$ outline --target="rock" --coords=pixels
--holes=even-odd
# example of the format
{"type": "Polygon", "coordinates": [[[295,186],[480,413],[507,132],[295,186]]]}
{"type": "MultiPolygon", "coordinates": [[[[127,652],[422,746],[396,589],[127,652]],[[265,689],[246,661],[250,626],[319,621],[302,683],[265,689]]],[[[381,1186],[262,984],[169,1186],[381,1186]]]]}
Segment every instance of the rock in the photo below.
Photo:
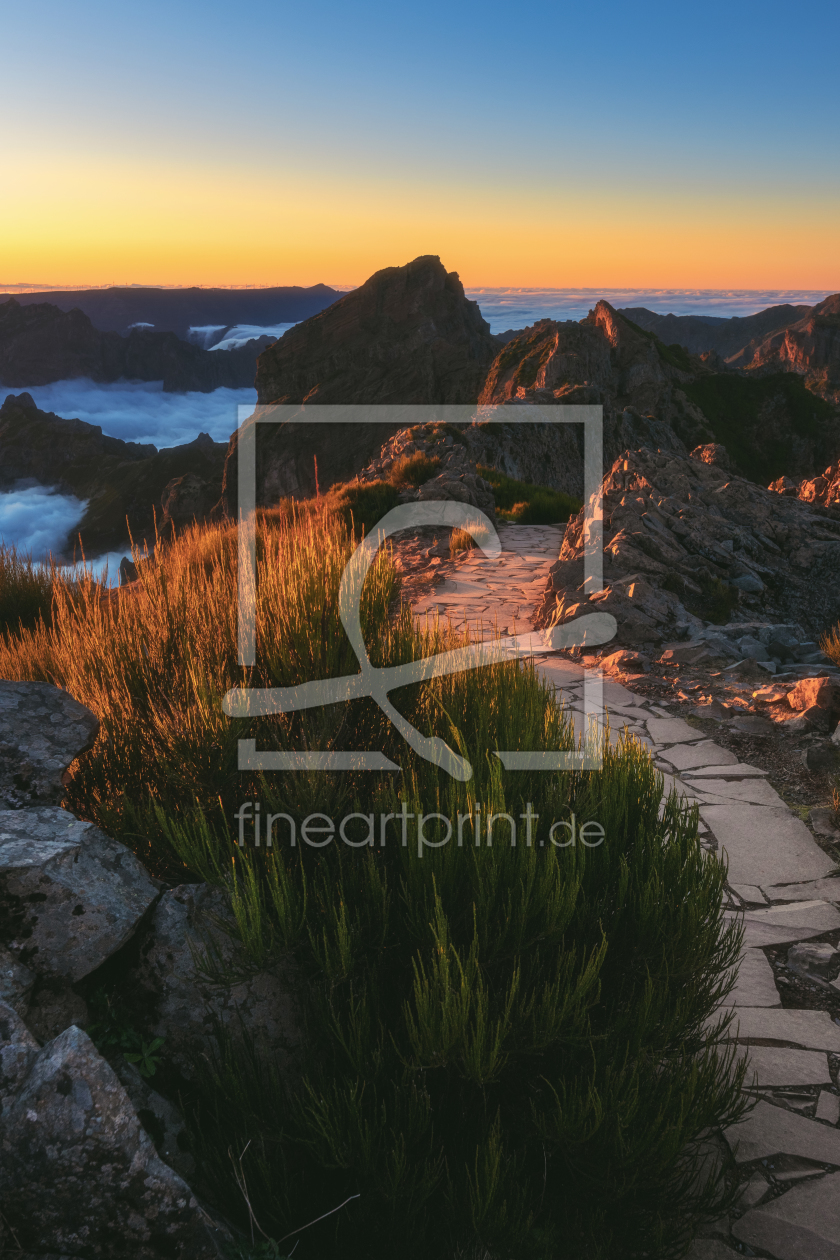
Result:
{"type": "MultiPolygon", "coordinates": [[[[829,741],[822,743],[814,744],[802,752],[802,762],[811,773],[829,773],[837,769],[840,759],[836,750],[829,741]]],[[[822,714],[823,710],[809,710],[803,716],[804,720],[812,713],[822,714]]]]}
{"type": "Polygon", "coordinates": [[[73,1024],[83,1026],[88,1022],[89,1014],[86,1001],[69,986],[58,981],[47,981],[39,986],[31,1001],[25,1016],[28,1028],[41,1043],[51,1040],[73,1024]]]}
{"type": "Polygon", "coordinates": [[[195,1175],[196,1168],[195,1161],[188,1148],[188,1141],[183,1117],[174,1105],[150,1086],[133,1063],[129,1063],[120,1054],[112,1065],[120,1082],[125,1089],[143,1127],[151,1138],[158,1154],[165,1163],[189,1183],[195,1175]]]}
{"type": "Polygon", "coordinates": [[[837,816],[832,808],[811,808],[809,819],[816,834],[835,840],[839,839],[837,823],[837,816]]]}
{"type": "Polygon", "coordinates": [[[835,963],[840,962],[840,952],[834,946],[821,942],[803,942],[792,945],[788,952],[787,959],[788,967],[800,975],[807,977],[815,976],[829,980],[831,971],[839,968],[835,968],[835,963]]]}
{"type": "Polygon", "coordinates": [[[743,1122],[731,1127],[725,1131],[726,1140],[734,1150],[738,1163],[747,1163],[782,1153],[840,1166],[840,1132],[833,1132],[816,1122],[761,1100],[743,1122]]]}
{"type": "Polygon", "coordinates": [[[731,470],[732,464],[728,453],[725,447],[717,443],[711,443],[697,446],[690,454],[691,458],[699,460],[704,463],[716,466],[727,472],[731,470]]]}
{"type": "Polygon", "coordinates": [[[743,715],[735,718],[731,723],[731,729],[750,736],[767,737],[775,733],[776,728],[773,722],[763,717],[752,715],[743,715]]]}
{"type": "MultiPolygon", "coordinates": [[[[37,1042],[16,1011],[7,1003],[0,1001],[0,1143],[2,1139],[2,1119],[11,1105],[39,1048],[37,1042]]],[[[2,1187],[2,1175],[0,1171],[0,1190],[2,1187]]]]}
{"type": "Polygon", "coordinates": [[[229,903],[223,893],[204,885],[184,885],[164,893],[139,944],[140,961],[129,982],[132,989],[146,996],[153,1009],[151,1033],[166,1039],[167,1054],[187,1079],[193,1076],[195,1057],[216,1047],[215,1026],[219,1023],[237,1043],[242,1038],[242,1027],[292,1076],[302,1035],[296,992],[298,980],[290,960],[273,971],[249,975],[242,956],[233,939],[219,925],[230,921],[229,903]],[[244,972],[246,977],[229,984],[214,984],[195,969],[195,958],[205,954],[209,946],[227,970],[244,972]]]}
{"type": "Polygon", "coordinates": [[[83,377],[102,383],[128,379],[163,382],[164,391],[192,391],[210,392],[218,387],[251,388],[259,352],[266,343],[256,340],[229,352],[212,352],[180,340],[174,333],[137,328],[124,337],[115,332],[101,333],[81,310],[62,311],[56,306],[45,302],[23,305],[12,297],[0,306],[0,380],[9,386],[42,385],[61,380],[83,377]]]}
{"type": "Polygon", "coordinates": [[[738,1239],[753,1248],[758,1247],[766,1254],[782,1257],[786,1260],[840,1260],[840,1173],[834,1173],[793,1188],[787,1193],[751,1210],[733,1224],[733,1232],[738,1239]]]}
{"type": "Polygon", "coordinates": [[[136,1260],[159,1260],[162,1254],[178,1260],[217,1260],[228,1235],[213,1223],[196,1200],[188,1185],[159,1158],[122,1085],[84,1032],[72,1026],[36,1053],[25,1043],[26,1075],[16,1082],[10,1104],[0,1113],[0,1198],[6,1220],[26,1249],[106,1258],[120,1253],[136,1260]]]}
{"type": "Polygon", "coordinates": [[[639,674],[648,672],[650,668],[650,658],[641,652],[628,649],[621,649],[601,658],[600,665],[601,669],[607,673],[624,674],[639,674]]]}
{"type": "Polygon", "coordinates": [[[21,963],[6,949],[0,946],[0,1002],[8,1004],[22,1017],[26,1015],[32,990],[36,980],[35,973],[21,963]]]}
{"type": "MultiPolygon", "coordinates": [[[[840,619],[840,520],[800,500],[782,498],[741,478],[694,459],[642,450],[628,451],[612,467],[602,482],[604,533],[604,591],[588,593],[583,588],[584,512],[570,520],[540,613],[542,624],[556,625],[595,609],[612,612],[618,622],[618,644],[627,647],[646,642],[674,644],[676,625],[714,613],[710,600],[718,604],[727,624],[708,628],[709,650],[731,656],[738,651],[733,639],[757,638],[760,624],[765,658],[770,640],[785,643],[789,628],[804,619],[808,624],[798,630],[816,635],[840,619]],[[730,620],[744,605],[760,610],[761,622],[730,620]],[[758,576],[762,589],[749,594],[742,581],[748,570],[758,576]],[[625,599],[634,585],[644,597],[633,602],[625,599]]],[[[708,633],[698,622],[697,639],[708,633]]]]}
{"type": "Polygon", "coordinates": [[[708,649],[705,643],[688,642],[665,645],[659,660],[659,664],[696,664],[711,659],[712,654],[708,649]]]}
{"type": "Polygon", "coordinates": [[[815,1118],[836,1126],[840,1118],[840,1099],[837,1095],[826,1090],[821,1090],[819,1095],[815,1114],[815,1118]]]}
{"type": "Polygon", "coordinates": [[[791,708],[798,711],[807,711],[814,707],[825,710],[828,714],[840,707],[840,689],[833,681],[826,677],[804,678],[788,692],[787,699],[791,708]]]}
{"type": "Polygon", "coordinates": [[[764,592],[765,588],[764,584],[758,576],[752,573],[746,573],[733,578],[732,585],[749,594],[760,594],[764,592]]]}
{"type": "Polygon", "coordinates": [[[135,563],[124,556],[120,561],[119,570],[119,582],[120,586],[125,586],[130,584],[138,579],[138,569],[135,563]]]}
{"type": "Polygon", "coordinates": [[[495,515],[495,503],[493,493],[489,483],[476,474],[467,472],[455,477],[441,474],[420,487],[416,497],[419,501],[442,500],[452,500],[468,504],[477,508],[492,519],[495,515]]]}
{"type": "Polygon", "coordinates": [[[47,683],[0,681],[0,811],[31,805],[57,805],[64,796],[63,776],[74,760],[93,745],[99,729],[98,718],[64,691],[47,683]]]}
{"type": "Polygon", "coordinates": [[[98,967],[127,941],[158,895],[158,888],[129,849],[61,809],[43,808],[0,813],[0,942],[17,960],[41,976],[77,981],[98,967]]]}
{"type": "Polygon", "coordinates": [[[786,1086],[831,1084],[831,1077],[826,1055],[821,1052],[769,1046],[751,1046],[749,1050],[749,1064],[747,1072],[747,1082],[755,1072],[758,1086],[782,1087],[786,1086]]]}
{"type": "Polygon", "coordinates": [[[787,497],[797,497],[798,491],[799,483],[793,479],[785,475],[770,483],[768,487],[769,490],[787,497]]]}
{"type": "Polygon", "coordinates": [[[751,342],[729,361],[736,366],[767,371],[774,369],[798,373],[818,393],[831,397],[840,385],[840,295],[832,295],[812,308],[797,322],[751,342]]]}
{"type": "Polygon", "coordinates": [[[745,636],[738,641],[738,647],[740,654],[743,658],[761,661],[767,660],[769,656],[767,648],[759,641],[749,636],[745,636]]]}

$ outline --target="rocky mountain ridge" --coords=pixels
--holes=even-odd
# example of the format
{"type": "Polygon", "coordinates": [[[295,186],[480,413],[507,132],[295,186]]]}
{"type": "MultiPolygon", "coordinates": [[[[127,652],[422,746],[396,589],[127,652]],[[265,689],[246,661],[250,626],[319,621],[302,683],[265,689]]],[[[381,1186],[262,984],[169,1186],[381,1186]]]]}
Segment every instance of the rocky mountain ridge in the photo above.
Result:
{"type": "Polygon", "coordinates": [[[271,337],[261,337],[230,351],[208,351],[183,341],[173,333],[137,328],[124,337],[115,332],[100,332],[80,309],[65,312],[47,302],[23,305],[14,298],[0,305],[0,382],[8,387],[39,386],[62,380],[85,377],[102,384],[123,379],[162,381],[165,392],[193,390],[206,393],[220,387],[239,388],[252,387],[257,355],[273,342],[271,337]]]}
{"type": "Polygon", "coordinates": [[[66,546],[70,556],[78,533],[88,557],[126,545],[130,534],[138,544],[155,538],[155,523],[164,530],[170,520],[180,526],[196,518],[201,520],[220,498],[226,448],[203,433],[191,443],[159,450],[155,446],[126,442],[103,434],[101,427],[76,419],[65,419],[38,409],[29,394],[9,395],[0,408],[0,491],[13,489],[16,484],[37,482],[87,501],[85,515],[66,546]]]}
{"type": "Polygon", "coordinates": [[[239,325],[267,326],[307,319],[338,299],[342,294],[323,283],[308,287],[290,286],[242,289],[206,288],[193,287],[170,289],[151,286],[112,286],[101,289],[59,290],[51,292],[0,294],[0,300],[13,296],[21,306],[47,303],[65,312],[81,310],[100,332],[118,332],[125,337],[135,325],[146,324],[158,331],[169,331],[186,341],[191,328],[213,325],[228,327],[239,325]]]}

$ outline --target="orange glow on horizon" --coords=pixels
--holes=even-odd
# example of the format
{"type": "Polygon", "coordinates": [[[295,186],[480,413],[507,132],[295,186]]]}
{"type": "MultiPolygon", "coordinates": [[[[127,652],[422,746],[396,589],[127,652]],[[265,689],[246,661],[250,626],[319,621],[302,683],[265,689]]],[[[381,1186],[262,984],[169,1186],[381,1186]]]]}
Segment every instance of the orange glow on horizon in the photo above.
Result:
{"type": "Polygon", "coordinates": [[[55,161],[16,162],[16,194],[0,203],[0,283],[86,287],[106,284],[223,285],[358,285],[375,271],[427,253],[439,254],[447,268],[457,271],[466,287],[563,288],[840,289],[840,243],[836,207],[830,199],[733,195],[700,201],[693,191],[664,202],[642,188],[626,190],[620,201],[606,187],[583,195],[569,189],[524,196],[508,186],[482,193],[456,187],[416,188],[346,184],[339,199],[328,178],[263,176],[231,181],[215,170],[129,165],[71,162],[55,154],[55,161]]]}

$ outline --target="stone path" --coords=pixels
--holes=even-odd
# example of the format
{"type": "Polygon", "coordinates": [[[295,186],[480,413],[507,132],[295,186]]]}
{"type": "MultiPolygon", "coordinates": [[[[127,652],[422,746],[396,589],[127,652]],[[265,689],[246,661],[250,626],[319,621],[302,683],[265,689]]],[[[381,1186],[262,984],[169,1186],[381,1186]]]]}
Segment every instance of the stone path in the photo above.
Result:
{"type": "MultiPolygon", "coordinates": [[[[735,1254],[760,1255],[778,1260],[840,1260],[840,1090],[837,1084],[840,1061],[840,1027],[826,1011],[784,1009],[766,948],[810,941],[813,967],[834,950],[818,939],[840,927],[840,883],[834,863],[766,781],[764,771],[743,763],[659,703],[604,677],[602,717],[614,733],[626,727],[649,745],[667,786],[700,805],[701,842],[708,850],[727,854],[731,895],[727,913],[744,917],[746,932],[737,986],[729,1000],[736,1008],[732,1034],[749,1052],[752,1072],[750,1092],[760,1100],[746,1120],[725,1134],[742,1186],[738,1209],[693,1243],[688,1260],[722,1260],[735,1254]]],[[[456,573],[413,607],[417,614],[438,613],[459,630],[468,623],[484,632],[527,633],[562,535],[562,528],[502,526],[498,529],[504,554],[494,561],[473,550],[458,565],[456,573]]],[[[547,652],[534,658],[538,670],[574,712],[579,731],[583,729],[583,665],[547,652]]]]}

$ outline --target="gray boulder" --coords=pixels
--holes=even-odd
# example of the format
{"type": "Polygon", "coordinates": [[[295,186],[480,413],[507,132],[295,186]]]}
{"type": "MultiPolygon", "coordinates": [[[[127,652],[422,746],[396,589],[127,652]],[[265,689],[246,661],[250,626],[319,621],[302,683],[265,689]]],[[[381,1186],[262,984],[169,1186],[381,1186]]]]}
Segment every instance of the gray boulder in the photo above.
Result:
{"type": "Polygon", "coordinates": [[[194,1178],[196,1169],[194,1159],[188,1150],[184,1120],[177,1107],[154,1089],[133,1064],[128,1062],[120,1054],[112,1065],[117,1076],[127,1093],[142,1125],[152,1139],[158,1155],[188,1183],[194,1178]]]}
{"type": "Polygon", "coordinates": [[[0,1009],[0,1056],[5,1074],[8,1057],[12,1083],[0,1115],[0,1199],[6,1221],[24,1250],[100,1258],[131,1256],[132,1260],[159,1260],[162,1255],[178,1260],[216,1260],[228,1235],[201,1207],[186,1182],[160,1159],[123,1086],[85,1033],[73,1025],[39,1051],[10,1008],[0,1009]]]}
{"type": "Polygon", "coordinates": [[[237,1044],[245,1033],[292,1077],[302,1037],[301,1020],[297,1001],[298,977],[290,960],[275,969],[254,974],[231,933],[233,924],[227,899],[222,892],[204,885],[182,885],[163,894],[139,946],[140,963],[129,981],[137,994],[145,995],[154,1011],[151,1034],[166,1038],[166,1055],[189,1080],[193,1076],[196,1057],[217,1050],[216,1030],[220,1025],[237,1044]],[[224,982],[214,983],[196,965],[204,959],[210,961],[225,977],[224,982]]]}
{"type": "Polygon", "coordinates": [[[99,728],[98,718],[66,692],[47,683],[0,681],[0,810],[17,809],[29,805],[58,805],[64,794],[63,775],[74,760],[93,745],[99,728]]]}
{"type": "Polygon", "coordinates": [[[36,978],[35,973],[19,962],[12,953],[0,945],[0,1002],[7,1003],[22,1016],[25,1015],[29,1000],[36,978]]]}
{"type": "Polygon", "coordinates": [[[128,848],[58,807],[0,812],[0,942],[17,961],[41,976],[63,977],[73,983],[93,971],[130,938],[143,915],[157,898],[159,887],[128,848]]]}

